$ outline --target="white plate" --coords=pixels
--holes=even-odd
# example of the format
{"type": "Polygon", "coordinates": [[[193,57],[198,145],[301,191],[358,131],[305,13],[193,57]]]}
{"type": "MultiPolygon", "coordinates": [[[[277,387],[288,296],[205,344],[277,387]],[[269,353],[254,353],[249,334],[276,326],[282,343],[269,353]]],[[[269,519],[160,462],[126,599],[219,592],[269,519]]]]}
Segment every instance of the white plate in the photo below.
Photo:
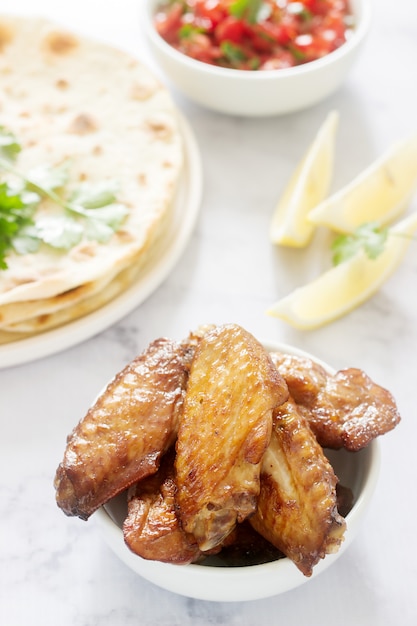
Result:
{"type": "MultiPolygon", "coordinates": [[[[380,460],[379,442],[376,438],[365,448],[355,453],[344,450],[331,450],[325,451],[341,484],[352,489],[354,497],[353,507],[346,516],[347,526],[344,540],[337,553],[329,554],[316,565],[310,578],[305,577],[287,557],[264,564],[241,567],[217,567],[206,564],[176,565],[143,559],[129,550],[124,541],[122,527],[127,508],[125,492],[115,497],[97,511],[94,515],[104,539],[116,555],[137,574],[162,588],[181,595],[203,600],[224,602],[257,600],[281,594],[309,582],[335,563],[350,545],[356,536],[374,492],[379,474],[380,460]]],[[[268,350],[303,356],[313,359],[331,373],[335,372],[331,367],[310,354],[286,344],[263,342],[268,350]]]]}
{"type": "Polygon", "coordinates": [[[133,285],[114,300],[88,315],[65,325],[37,335],[0,346],[0,368],[21,364],[56,353],[94,336],[118,321],[138,306],[155,290],[159,287],[175,266],[186,246],[192,233],[200,208],[202,192],[202,171],[201,158],[196,140],[190,127],[184,118],[180,116],[181,133],[184,141],[185,165],[175,203],[170,225],[151,257],[144,267],[139,278],[133,285]]]}

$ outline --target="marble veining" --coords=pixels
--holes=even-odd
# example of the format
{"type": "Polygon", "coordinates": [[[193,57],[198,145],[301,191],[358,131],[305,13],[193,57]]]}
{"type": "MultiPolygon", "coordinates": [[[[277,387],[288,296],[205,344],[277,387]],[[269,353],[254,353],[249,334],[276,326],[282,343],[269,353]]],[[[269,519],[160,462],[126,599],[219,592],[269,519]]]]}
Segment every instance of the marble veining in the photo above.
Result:
{"type": "MultiPolygon", "coordinates": [[[[303,333],[265,315],[266,308],[276,299],[320,272],[330,261],[325,239],[317,239],[308,251],[274,250],[267,241],[269,220],[279,194],[328,111],[336,108],[340,113],[334,182],[334,189],[347,182],[395,141],[416,133],[416,106],[417,4],[412,0],[373,2],[373,27],[364,49],[346,84],[326,101],[308,110],[282,117],[253,120],[215,114],[188,102],[172,88],[173,97],[193,128],[201,151],[204,171],[204,193],[200,216],[190,242],[170,276],[146,301],[112,327],[85,342],[40,360],[0,370],[0,624],[11,626],[265,626],[284,623],[288,626],[377,626],[415,625],[417,618],[415,551],[414,445],[417,437],[415,391],[417,329],[416,244],[412,244],[400,269],[373,298],[341,320],[313,332],[303,333]],[[192,600],[165,591],[135,575],[113,555],[102,539],[94,517],[87,523],[65,517],[54,502],[53,477],[65,447],[65,438],[109,379],[157,336],[181,338],[202,323],[238,322],[260,338],[287,342],[311,352],[336,367],[359,366],[394,393],[403,417],[400,427],[382,440],[382,467],[377,491],[365,522],[355,542],[330,570],[298,589],[266,600],[243,603],[215,603],[192,600]]],[[[58,2],[36,0],[36,12],[119,45],[141,56],[164,81],[141,38],[137,15],[138,0],[58,2]]],[[[0,11],[35,12],[31,0],[0,1],[0,11]]],[[[417,195],[410,206],[417,211],[417,195]]]]}

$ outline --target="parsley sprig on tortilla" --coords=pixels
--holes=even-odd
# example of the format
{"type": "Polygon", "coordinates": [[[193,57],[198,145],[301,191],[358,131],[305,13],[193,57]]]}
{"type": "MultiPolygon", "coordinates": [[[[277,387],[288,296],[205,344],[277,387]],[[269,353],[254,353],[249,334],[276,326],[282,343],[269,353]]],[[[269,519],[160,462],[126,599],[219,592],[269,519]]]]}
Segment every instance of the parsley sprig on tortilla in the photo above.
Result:
{"type": "Polygon", "coordinates": [[[0,269],[7,269],[6,255],[12,250],[19,254],[35,253],[43,243],[59,250],[68,250],[76,245],[84,238],[104,243],[119,229],[128,212],[127,206],[117,202],[118,185],[113,181],[103,181],[96,184],[84,183],[75,189],[70,194],[66,193],[65,186],[68,182],[70,163],[65,163],[59,167],[40,166],[24,174],[17,169],[16,162],[22,147],[14,134],[0,125],[0,172],[6,172],[12,175],[12,181],[8,179],[0,182],[0,269]],[[49,215],[36,215],[39,205],[45,197],[61,209],[58,213],[49,215]]]}

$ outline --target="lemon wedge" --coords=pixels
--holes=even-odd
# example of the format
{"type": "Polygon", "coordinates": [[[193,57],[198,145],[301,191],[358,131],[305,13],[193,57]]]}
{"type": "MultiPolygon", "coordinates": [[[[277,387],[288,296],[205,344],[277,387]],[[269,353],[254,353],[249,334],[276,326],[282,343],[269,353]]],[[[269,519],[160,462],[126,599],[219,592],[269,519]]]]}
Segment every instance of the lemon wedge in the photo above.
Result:
{"type": "Polygon", "coordinates": [[[352,233],[363,223],[376,221],[381,225],[385,225],[398,218],[406,207],[407,203],[417,184],[417,136],[411,139],[393,146],[358,176],[346,186],[322,202],[309,213],[308,218],[315,225],[325,225],[336,231],[347,233],[352,233]]]}
{"type": "Polygon", "coordinates": [[[383,251],[376,259],[370,259],[361,249],[354,257],[327,271],[310,283],[295,290],[272,306],[266,313],[282,319],[297,328],[305,330],[316,328],[331,322],[347,313],[373,295],[397,268],[400,264],[410,243],[412,236],[417,232],[417,212],[414,212],[391,228],[383,251]]]}
{"type": "Polygon", "coordinates": [[[328,115],[318,132],[314,140],[293,174],[273,214],[270,229],[270,238],[273,243],[293,247],[303,247],[307,245],[314,231],[315,226],[307,220],[307,216],[313,208],[325,198],[329,189],[333,172],[334,150],[335,137],[339,118],[337,111],[332,111],[328,115]]]}

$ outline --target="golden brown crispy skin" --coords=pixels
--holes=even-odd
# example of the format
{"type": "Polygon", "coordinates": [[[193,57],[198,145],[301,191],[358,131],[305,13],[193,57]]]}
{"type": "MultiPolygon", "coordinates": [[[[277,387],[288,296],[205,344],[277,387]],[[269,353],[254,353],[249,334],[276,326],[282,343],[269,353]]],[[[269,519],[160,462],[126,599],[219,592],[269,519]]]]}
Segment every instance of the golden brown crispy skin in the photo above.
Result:
{"type": "Polygon", "coordinates": [[[186,533],[182,528],[175,505],[175,495],[176,487],[174,471],[175,450],[171,449],[163,458],[158,473],[143,479],[128,489],[128,513],[123,526],[124,539],[130,549],[143,558],[177,564],[186,564],[202,560],[208,556],[215,555],[219,562],[229,565],[248,565],[250,560],[257,563],[282,558],[284,555],[262,537],[247,523],[238,524],[232,532],[228,535],[223,543],[206,552],[201,552],[193,535],[186,533]]]}
{"type": "Polygon", "coordinates": [[[337,502],[336,489],[337,479],[332,468],[305,419],[298,410],[295,402],[291,399],[283,405],[274,410],[274,419],[271,440],[263,459],[261,474],[261,488],[256,512],[249,520],[252,525],[261,535],[289,557],[306,576],[310,576],[315,564],[328,553],[337,551],[343,539],[346,523],[337,510],[337,502]]]}
{"type": "Polygon", "coordinates": [[[270,356],[287,383],[291,397],[298,404],[304,405],[314,403],[321,389],[325,386],[329,374],[323,367],[316,362],[308,358],[294,355],[273,352],[270,356]]]}
{"type": "Polygon", "coordinates": [[[143,477],[153,473],[158,469],[161,456],[172,444],[176,438],[179,414],[181,410],[191,356],[187,348],[167,339],[159,339],[150,344],[146,351],[119,373],[69,436],[64,458],[57,471],[55,481],[57,505],[68,515],[76,515],[86,520],[98,507],[115,495],[143,477]]]}
{"type": "Polygon", "coordinates": [[[262,456],[269,442],[272,424],[272,410],[287,399],[288,393],[286,384],[275,368],[267,352],[251,334],[236,325],[225,325],[216,328],[206,333],[197,347],[190,373],[184,407],[179,426],[175,466],[178,492],[176,498],[183,528],[195,536],[201,550],[206,551],[221,543],[234,527],[237,521],[242,521],[255,510],[257,496],[259,492],[259,475],[262,456]]]}
{"type": "Polygon", "coordinates": [[[186,564],[198,560],[201,556],[201,552],[196,541],[193,536],[183,531],[175,510],[175,493],[176,487],[174,477],[174,452],[172,451],[163,458],[160,468],[157,473],[144,479],[130,487],[128,494],[128,514],[123,527],[123,531],[125,542],[132,551],[143,558],[178,564],[186,564]]]}
{"type": "Polygon", "coordinates": [[[343,447],[354,452],[365,447],[375,438],[393,429],[400,422],[400,416],[394,399],[390,392],[375,383],[361,369],[351,368],[342,370],[333,375],[328,374],[321,366],[309,359],[296,356],[273,353],[272,359],[287,382],[290,393],[307,419],[320,444],[324,447],[337,449],[343,447]]]}

